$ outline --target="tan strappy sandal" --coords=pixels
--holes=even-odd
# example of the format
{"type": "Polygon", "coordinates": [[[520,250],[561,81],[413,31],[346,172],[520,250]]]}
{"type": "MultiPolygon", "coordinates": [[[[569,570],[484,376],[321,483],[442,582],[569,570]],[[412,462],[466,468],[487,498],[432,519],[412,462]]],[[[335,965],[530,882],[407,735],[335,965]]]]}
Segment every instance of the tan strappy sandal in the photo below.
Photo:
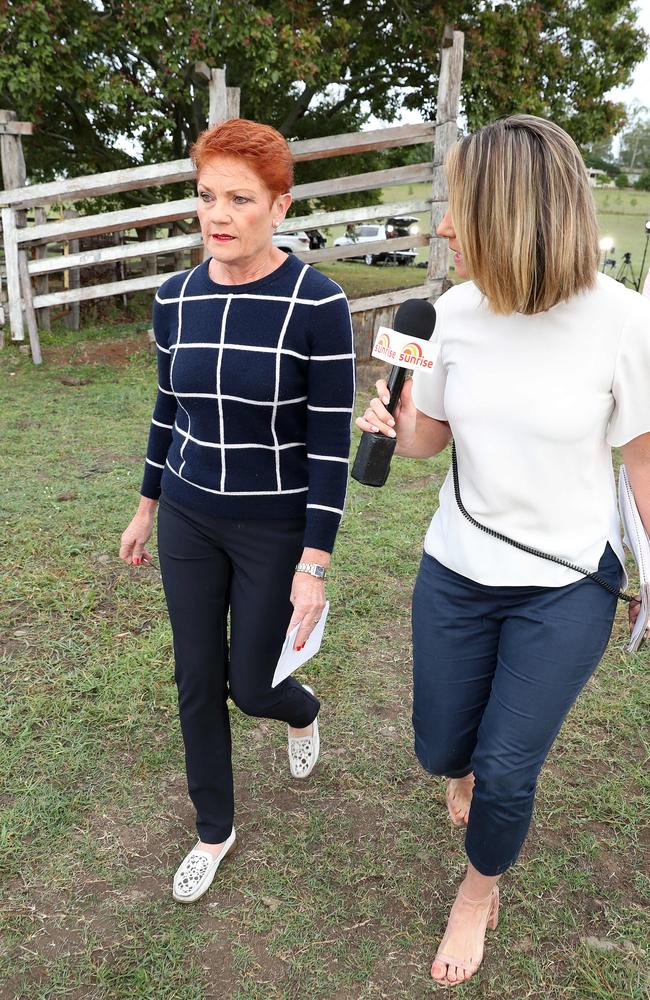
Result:
{"type": "MultiPolygon", "coordinates": [[[[450,924],[454,916],[454,904],[451,910],[447,928],[439,949],[432,964],[432,976],[437,983],[446,986],[453,986],[466,981],[475,974],[479,968],[483,959],[483,946],[481,946],[480,954],[470,959],[462,959],[448,954],[444,950],[450,924]],[[440,980],[433,976],[433,965],[437,962],[458,968],[471,974],[467,977],[453,982],[447,979],[440,980]]],[[[495,930],[498,924],[499,900],[499,888],[496,884],[490,894],[485,900],[470,900],[460,887],[455,902],[461,898],[470,903],[476,904],[489,902],[485,910],[484,922],[481,929],[484,938],[487,928],[495,930]]]]}

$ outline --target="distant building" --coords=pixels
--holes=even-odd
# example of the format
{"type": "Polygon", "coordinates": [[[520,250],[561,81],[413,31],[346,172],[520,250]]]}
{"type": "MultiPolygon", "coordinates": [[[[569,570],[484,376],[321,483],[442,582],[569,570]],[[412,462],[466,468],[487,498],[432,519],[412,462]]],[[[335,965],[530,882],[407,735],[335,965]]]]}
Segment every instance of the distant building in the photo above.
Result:
{"type": "Polygon", "coordinates": [[[614,181],[610,179],[608,174],[604,170],[596,168],[588,167],[587,169],[589,181],[589,185],[594,188],[598,187],[611,188],[615,187],[614,181]]]}

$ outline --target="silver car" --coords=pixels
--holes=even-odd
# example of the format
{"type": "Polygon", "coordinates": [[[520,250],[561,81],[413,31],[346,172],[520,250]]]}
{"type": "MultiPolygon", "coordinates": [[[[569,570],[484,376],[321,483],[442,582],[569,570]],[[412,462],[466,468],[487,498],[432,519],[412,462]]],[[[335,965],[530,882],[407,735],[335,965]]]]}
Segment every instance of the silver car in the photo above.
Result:
{"type": "Polygon", "coordinates": [[[299,231],[294,233],[274,233],[272,237],[273,245],[288,253],[294,253],[303,252],[310,249],[310,239],[304,231],[299,231]]]}
{"type": "MultiPolygon", "coordinates": [[[[348,227],[348,231],[334,242],[334,246],[346,246],[389,239],[400,236],[415,235],[419,232],[419,220],[414,217],[391,217],[384,223],[365,223],[352,227],[348,227]]],[[[408,249],[361,254],[357,257],[351,259],[362,259],[368,265],[391,262],[404,266],[414,264],[417,256],[417,249],[412,248],[408,249]]]]}

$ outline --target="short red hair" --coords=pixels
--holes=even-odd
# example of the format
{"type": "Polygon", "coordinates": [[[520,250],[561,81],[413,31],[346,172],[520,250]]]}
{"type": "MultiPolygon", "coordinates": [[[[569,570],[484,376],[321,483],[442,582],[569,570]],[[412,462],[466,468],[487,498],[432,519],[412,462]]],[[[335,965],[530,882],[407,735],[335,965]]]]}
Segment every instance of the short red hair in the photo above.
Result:
{"type": "Polygon", "coordinates": [[[293,160],[286,139],[276,130],[270,126],[244,119],[238,118],[224,121],[202,132],[191,148],[190,155],[198,174],[211,159],[220,155],[241,158],[260,178],[274,198],[289,191],[293,182],[293,160]]]}

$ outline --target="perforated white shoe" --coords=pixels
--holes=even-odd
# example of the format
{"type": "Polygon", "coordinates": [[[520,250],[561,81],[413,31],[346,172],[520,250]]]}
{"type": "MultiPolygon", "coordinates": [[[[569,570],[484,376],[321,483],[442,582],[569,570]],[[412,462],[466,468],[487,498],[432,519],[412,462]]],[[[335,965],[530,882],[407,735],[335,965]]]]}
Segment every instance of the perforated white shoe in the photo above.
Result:
{"type": "Polygon", "coordinates": [[[210,886],[221,862],[232,849],[236,839],[234,826],[231,833],[225,842],[219,854],[215,855],[208,851],[199,848],[200,841],[186,856],[177,870],[173,882],[173,897],[175,901],[182,903],[189,903],[193,902],[202,896],[210,886]]]}
{"type": "MultiPolygon", "coordinates": [[[[316,717],[313,722],[312,736],[293,737],[288,734],[288,753],[291,773],[293,777],[300,779],[306,778],[313,770],[319,757],[320,745],[318,718],[316,717]]],[[[309,693],[314,694],[313,689],[307,685],[302,685],[309,693]]]]}

